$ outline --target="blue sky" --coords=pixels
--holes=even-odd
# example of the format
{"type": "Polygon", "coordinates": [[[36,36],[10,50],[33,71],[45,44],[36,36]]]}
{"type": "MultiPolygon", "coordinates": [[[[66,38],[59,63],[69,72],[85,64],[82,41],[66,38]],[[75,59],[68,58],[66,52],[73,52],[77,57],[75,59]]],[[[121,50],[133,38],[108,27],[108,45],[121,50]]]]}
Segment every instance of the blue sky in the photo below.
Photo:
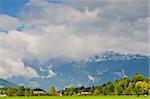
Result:
{"type": "Polygon", "coordinates": [[[24,4],[28,2],[28,0],[0,0],[0,13],[2,14],[6,14],[12,16],[17,16],[17,15],[20,11],[22,8],[24,4]]]}
{"type": "MultiPolygon", "coordinates": [[[[18,14],[26,3],[30,1],[28,0],[0,0],[0,13],[2,14],[6,14],[12,16],[17,16],[18,14]]],[[[64,0],[48,0],[48,2],[53,3],[63,3],[64,0]]]]}
{"type": "MultiPolygon", "coordinates": [[[[111,51],[119,52],[124,53],[130,53],[149,54],[148,45],[149,47],[148,37],[149,39],[148,30],[148,24],[149,19],[148,10],[148,0],[28,0],[0,0],[0,57],[0,66],[0,77],[6,78],[14,76],[26,76],[27,78],[38,77],[38,75],[35,69],[29,66],[25,66],[22,60],[24,59],[29,60],[36,60],[42,65],[48,62],[52,59],[58,59],[75,60],[89,57],[96,54],[100,52],[111,51]],[[17,69],[24,72],[19,72],[15,71],[17,69]],[[10,70],[7,69],[8,65],[10,70]]],[[[52,70],[50,74],[54,74],[52,70]]]]}

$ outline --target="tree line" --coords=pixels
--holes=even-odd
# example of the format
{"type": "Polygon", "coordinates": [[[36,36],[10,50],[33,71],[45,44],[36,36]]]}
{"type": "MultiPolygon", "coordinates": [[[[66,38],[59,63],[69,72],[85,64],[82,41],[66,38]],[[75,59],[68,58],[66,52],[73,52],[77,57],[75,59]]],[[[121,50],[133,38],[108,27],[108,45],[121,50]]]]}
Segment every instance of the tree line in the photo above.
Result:
{"type": "Polygon", "coordinates": [[[149,81],[150,81],[149,79],[144,77],[140,74],[138,74],[134,75],[130,80],[128,77],[124,77],[124,78],[120,80],[116,80],[114,83],[110,82],[107,83],[102,85],[103,86],[97,86],[92,89],[92,93],[95,95],[100,95],[98,94],[103,95],[148,95],[150,92],[150,86],[149,81]]]}
{"type": "Polygon", "coordinates": [[[62,95],[66,96],[79,95],[139,95],[137,96],[142,95],[150,95],[150,79],[145,77],[138,73],[137,73],[132,77],[131,78],[125,77],[119,80],[117,80],[114,82],[108,82],[102,85],[98,86],[89,87],[85,88],[84,86],[76,88],[72,87],[66,88],[65,90],[61,90],[62,95]],[[81,93],[83,90],[83,94],[81,93]]]}
{"type": "MultiPolygon", "coordinates": [[[[48,94],[45,95],[56,96],[60,95],[67,96],[85,95],[139,95],[150,95],[150,79],[145,77],[140,74],[137,73],[132,77],[131,78],[125,77],[119,80],[117,80],[114,82],[108,82],[102,85],[98,86],[86,87],[86,88],[83,86],[75,88],[73,87],[69,87],[63,90],[61,90],[57,91],[55,87],[55,86],[50,87],[49,91],[44,91],[48,94]]],[[[33,93],[34,90],[27,87],[21,86],[17,87],[19,88],[8,87],[10,88],[3,88],[3,91],[1,87],[0,93],[6,93],[8,97],[9,96],[31,96],[35,95],[33,93]]]]}

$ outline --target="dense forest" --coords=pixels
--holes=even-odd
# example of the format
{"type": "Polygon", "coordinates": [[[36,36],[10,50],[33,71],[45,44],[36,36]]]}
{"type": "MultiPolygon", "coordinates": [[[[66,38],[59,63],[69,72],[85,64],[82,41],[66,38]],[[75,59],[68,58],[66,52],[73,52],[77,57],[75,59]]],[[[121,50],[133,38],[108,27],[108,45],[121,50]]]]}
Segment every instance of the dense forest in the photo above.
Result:
{"type": "Polygon", "coordinates": [[[11,88],[13,87],[5,88],[1,88],[0,91],[1,94],[6,94],[8,96],[26,96],[41,95],[58,96],[68,96],[85,95],[139,95],[150,95],[150,79],[148,78],[146,78],[140,74],[137,73],[132,77],[131,78],[125,77],[119,80],[117,80],[114,82],[108,82],[102,85],[98,86],[94,86],[85,88],[84,86],[76,88],[72,87],[69,87],[63,90],[57,91],[55,88],[55,86],[50,87],[49,91],[45,91],[41,89],[37,88],[35,89],[25,88],[24,86],[20,86],[17,88],[11,88]]]}

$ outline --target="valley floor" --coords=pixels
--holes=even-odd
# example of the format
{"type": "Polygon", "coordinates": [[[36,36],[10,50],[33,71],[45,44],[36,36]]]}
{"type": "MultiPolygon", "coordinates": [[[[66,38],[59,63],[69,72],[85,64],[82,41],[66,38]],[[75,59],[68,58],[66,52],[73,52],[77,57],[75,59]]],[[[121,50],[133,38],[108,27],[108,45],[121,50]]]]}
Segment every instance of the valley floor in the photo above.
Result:
{"type": "Polygon", "coordinates": [[[55,97],[49,96],[33,96],[31,97],[0,97],[0,99],[150,99],[150,96],[139,96],[141,97],[133,96],[67,96],[57,97],[53,96],[55,97]]]}

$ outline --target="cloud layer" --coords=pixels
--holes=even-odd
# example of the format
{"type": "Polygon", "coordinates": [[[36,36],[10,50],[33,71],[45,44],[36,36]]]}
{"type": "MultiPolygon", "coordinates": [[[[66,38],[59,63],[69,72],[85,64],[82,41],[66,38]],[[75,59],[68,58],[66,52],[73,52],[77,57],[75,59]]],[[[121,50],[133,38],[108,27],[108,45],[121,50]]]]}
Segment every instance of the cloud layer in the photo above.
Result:
{"type": "MultiPolygon", "coordinates": [[[[94,54],[98,53],[101,51],[113,50],[113,51],[129,53],[137,53],[148,54],[148,27],[149,23],[148,10],[148,0],[125,0],[121,1],[115,0],[71,0],[67,2],[65,1],[62,3],[52,3],[45,0],[30,0],[23,8],[16,18],[8,15],[0,15],[0,30],[6,30],[7,32],[0,32],[0,57],[0,76],[1,77],[5,78],[18,75],[21,76],[33,77],[37,77],[38,75],[34,69],[28,66],[25,66],[21,59],[36,59],[43,63],[53,58],[62,58],[77,59],[87,57],[94,54]]],[[[54,73],[50,70],[50,74],[54,75],[54,73]]]]}

